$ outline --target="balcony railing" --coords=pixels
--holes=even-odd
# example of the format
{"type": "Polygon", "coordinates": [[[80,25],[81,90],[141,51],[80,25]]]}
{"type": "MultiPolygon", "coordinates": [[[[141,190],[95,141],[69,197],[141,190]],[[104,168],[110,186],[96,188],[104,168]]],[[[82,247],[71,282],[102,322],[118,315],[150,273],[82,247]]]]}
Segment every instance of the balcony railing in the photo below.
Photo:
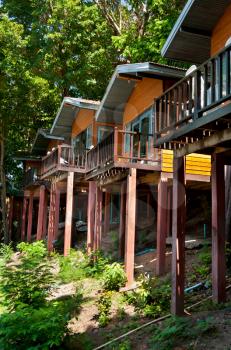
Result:
{"type": "Polygon", "coordinates": [[[56,149],[52,151],[46,156],[42,159],[41,170],[41,175],[43,176],[51,172],[56,170],[65,171],[70,171],[70,170],[83,172],[85,171],[86,155],[86,151],[80,151],[76,152],[72,146],[66,145],[59,145],[56,149]]]}
{"type": "Polygon", "coordinates": [[[190,130],[193,129],[192,123],[199,119],[203,119],[200,125],[209,121],[208,114],[225,105],[225,103],[231,96],[231,54],[230,56],[231,46],[228,46],[218,54],[211,58],[182,80],[169,89],[161,96],[155,100],[155,136],[158,144],[164,143],[164,139],[169,140],[174,138],[174,133],[180,129],[186,133],[190,124],[190,130]]]}
{"type": "Polygon", "coordinates": [[[28,170],[27,170],[24,177],[24,187],[25,187],[29,186],[33,184],[37,181],[39,180],[39,170],[36,168],[32,168],[28,170]]]}
{"type": "Polygon", "coordinates": [[[153,135],[147,134],[143,134],[135,132],[129,131],[119,130],[115,127],[114,131],[92,149],[87,152],[86,171],[89,172],[96,170],[100,168],[104,168],[108,166],[113,163],[117,166],[125,167],[129,165],[129,163],[137,164],[141,167],[144,165],[157,166],[160,162],[160,154],[158,150],[154,149],[153,142],[153,135]]]}

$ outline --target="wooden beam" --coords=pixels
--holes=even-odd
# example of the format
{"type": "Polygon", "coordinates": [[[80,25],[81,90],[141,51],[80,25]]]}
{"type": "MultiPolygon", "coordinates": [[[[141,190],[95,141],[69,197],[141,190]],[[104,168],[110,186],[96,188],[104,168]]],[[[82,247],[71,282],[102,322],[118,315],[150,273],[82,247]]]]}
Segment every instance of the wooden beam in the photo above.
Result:
{"type": "Polygon", "coordinates": [[[27,234],[27,242],[31,242],[32,228],[33,212],[33,193],[31,190],[29,200],[28,217],[27,234]]]}
{"type": "Polygon", "coordinates": [[[184,295],[185,253],[185,218],[186,214],[185,205],[185,160],[183,157],[179,158],[174,157],[173,166],[174,170],[173,177],[173,209],[172,226],[173,224],[172,233],[172,293],[171,310],[174,315],[184,315],[184,295]]]}
{"type": "Polygon", "coordinates": [[[42,235],[42,239],[46,239],[45,238],[47,234],[47,210],[48,204],[47,206],[48,200],[48,195],[47,191],[45,191],[44,202],[44,209],[43,214],[44,212],[43,218],[43,222],[42,235]]]}
{"type": "Polygon", "coordinates": [[[110,206],[111,196],[110,192],[105,192],[105,198],[104,215],[104,233],[105,237],[106,235],[109,231],[110,227],[110,206]]]}
{"type": "Polygon", "coordinates": [[[36,240],[40,240],[42,239],[43,229],[43,222],[45,206],[45,193],[46,189],[44,185],[41,185],[40,188],[39,201],[38,216],[37,229],[36,240]]]}
{"type": "Polygon", "coordinates": [[[55,214],[55,183],[53,183],[51,184],[50,197],[49,214],[48,225],[47,246],[49,252],[52,251],[53,247],[54,234],[55,214]]]}
{"type": "Polygon", "coordinates": [[[125,268],[127,279],[127,286],[131,286],[134,281],[134,265],[135,243],[135,237],[136,215],[136,180],[137,172],[135,168],[132,168],[128,176],[127,181],[127,193],[126,216],[125,240],[125,268]]]}
{"type": "Polygon", "coordinates": [[[12,239],[12,224],[13,218],[14,202],[14,197],[10,197],[9,204],[8,220],[8,225],[9,237],[9,241],[13,240],[12,239]]]}
{"type": "Polygon", "coordinates": [[[73,196],[74,176],[74,172],[69,172],[68,174],[67,181],[67,185],[66,204],[66,210],[65,223],[64,242],[64,256],[70,255],[69,254],[71,246],[72,226],[73,205],[73,196]]]}
{"type": "Polygon", "coordinates": [[[23,201],[22,219],[21,228],[21,241],[25,241],[26,229],[26,217],[28,204],[28,200],[27,197],[24,196],[23,201]]]}
{"type": "Polygon", "coordinates": [[[166,248],[167,226],[168,215],[167,204],[167,194],[168,180],[162,176],[160,179],[158,186],[158,190],[157,211],[157,258],[156,271],[157,275],[163,275],[165,272],[165,256],[166,248]]]}
{"type": "Polygon", "coordinates": [[[92,252],[93,248],[94,234],[95,220],[95,216],[96,196],[96,184],[94,181],[90,181],[89,184],[88,200],[87,217],[87,253],[89,254],[92,252]]]}
{"type": "Polygon", "coordinates": [[[124,258],[125,246],[125,231],[126,213],[126,190],[127,182],[125,181],[123,181],[121,186],[120,197],[120,216],[119,235],[119,258],[123,259],[124,258]]]}
{"type": "Polygon", "coordinates": [[[226,298],[225,287],[225,191],[224,168],[224,159],[222,154],[213,154],[212,159],[212,171],[211,175],[212,197],[212,280],[213,300],[216,302],[224,302],[226,298]]]}
{"type": "Polygon", "coordinates": [[[55,210],[54,227],[54,239],[57,239],[58,237],[58,230],[59,222],[60,206],[60,190],[58,186],[57,185],[56,183],[55,194],[55,210]]]}
{"type": "Polygon", "coordinates": [[[95,220],[94,240],[94,250],[99,250],[101,245],[101,239],[102,221],[102,192],[100,188],[98,186],[96,189],[96,195],[95,220]]]}

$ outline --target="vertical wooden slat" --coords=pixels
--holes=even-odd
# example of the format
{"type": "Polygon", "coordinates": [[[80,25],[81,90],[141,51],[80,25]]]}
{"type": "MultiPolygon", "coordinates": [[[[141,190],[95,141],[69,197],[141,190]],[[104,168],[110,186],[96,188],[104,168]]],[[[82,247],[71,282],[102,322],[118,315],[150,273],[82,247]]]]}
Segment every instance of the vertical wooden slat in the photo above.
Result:
{"type": "Polygon", "coordinates": [[[124,257],[125,238],[125,230],[126,212],[126,189],[127,185],[126,181],[123,181],[121,185],[120,196],[120,217],[119,236],[119,258],[123,259],[124,257]]]}
{"type": "Polygon", "coordinates": [[[110,206],[111,196],[110,192],[105,192],[105,198],[104,215],[104,235],[105,235],[109,232],[110,224],[110,206]]]}
{"type": "Polygon", "coordinates": [[[13,240],[12,239],[12,229],[13,219],[14,203],[14,198],[12,195],[9,200],[9,204],[8,221],[8,227],[9,237],[9,241],[13,240]]]}
{"type": "Polygon", "coordinates": [[[185,258],[185,166],[183,157],[177,158],[174,157],[173,188],[173,198],[172,235],[172,295],[171,310],[174,315],[184,315],[184,300],[185,258]]]}
{"type": "Polygon", "coordinates": [[[57,239],[58,237],[58,230],[59,222],[60,206],[60,190],[58,186],[58,184],[56,184],[55,193],[55,210],[54,227],[54,239],[57,239]]]}
{"type": "Polygon", "coordinates": [[[218,93],[218,99],[221,99],[222,97],[222,84],[223,86],[222,81],[223,77],[222,76],[222,55],[219,55],[217,58],[217,77],[218,93]]]}
{"type": "Polygon", "coordinates": [[[225,191],[224,168],[224,162],[222,154],[214,154],[212,157],[211,186],[212,186],[212,280],[213,300],[216,302],[224,302],[226,298],[225,287],[225,220],[225,191]]]}
{"type": "Polygon", "coordinates": [[[43,227],[44,209],[45,209],[44,203],[45,205],[45,190],[46,190],[44,185],[42,185],[40,186],[39,195],[39,201],[38,216],[37,229],[36,240],[40,240],[42,239],[43,227]]]}
{"type": "Polygon", "coordinates": [[[45,191],[44,204],[44,209],[43,224],[42,238],[45,239],[47,232],[47,212],[48,196],[47,191],[45,191]]]}
{"type": "Polygon", "coordinates": [[[182,118],[182,85],[181,83],[178,87],[178,108],[177,117],[177,121],[180,121],[182,118]]]}
{"type": "Polygon", "coordinates": [[[99,250],[101,246],[101,239],[102,221],[102,192],[100,188],[98,186],[96,189],[96,197],[95,216],[95,220],[94,239],[94,250],[99,250]]]}
{"type": "Polygon", "coordinates": [[[198,69],[194,74],[194,119],[196,119],[198,118],[198,114],[201,108],[201,73],[198,69]]]}
{"type": "Polygon", "coordinates": [[[130,134],[130,153],[129,151],[130,155],[130,161],[132,161],[133,157],[133,147],[134,135],[132,134],[130,134]]]}
{"type": "Polygon", "coordinates": [[[126,214],[126,218],[125,241],[125,268],[127,279],[127,286],[131,286],[134,281],[134,265],[135,243],[136,209],[136,169],[132,168],[128,176],[127,181],[127,193],[126,214]]]}
{"type": "Polygon", "coordinates": [[[207,95],[208,79],[208,68],[207,64],[205,64],[204,69],[204,107],[208,106],[207,105],[207,95]]]}
{"type": "Polygon", "coordinates": [[[228,96],[230,93],[230,51],[228,48],[225,54],[225,68],[226,84],[225,88],[226,92],[226,96],[228,96]]]}
{"type": "Polygon", "coordinates": [[[53,248],[54,231],[54,227],[55,209],[55,183],[52,183],[51,186],[50,194],[49,213],[48,226],[47,243],[47,247],[49,252],[51,252],[53,248]]]}
{"type": "Polygon", "coordinates": [[[74,172],[68,172],[67,181],[67,185],[66,204],[65,225],[64,238],[64,256],[70,255],[69,254],[71,246],[72,226],[73,205],[73,198],[74,178],[74,172]]]}
{"type": "Polygon", "coordinates": [[[25,241],[26,227],[26,216],[27,212],[28,200],[25,196],[24,194],[23,203],[22,217],[21,232],[21,240],[24,241],[25,241]]]}
{"type": "Polygon", "coordinates": [[[96,183],[92,181],[90,181],[89,184],[88,200],[88,204],[87,213],[88,213],[87,220],[87,253],[89,254],[92,252],[93,248],[94,234],[95,220],[95,216],[96,196],[96,183]]]}
{"type": "Polygon", "coordinates": [[[33,193],[31,190],[29,200],[28,217],[27,234],[27,242],[31,242],[32,229],[33,213],[33,193]]]}
{"type": "Polygon", "coordinates": [[[211,61],[211,102],[212,104],[215,100],[215,94],[216,78],[216,74],[215,61],[213,58],[211,61]]]}

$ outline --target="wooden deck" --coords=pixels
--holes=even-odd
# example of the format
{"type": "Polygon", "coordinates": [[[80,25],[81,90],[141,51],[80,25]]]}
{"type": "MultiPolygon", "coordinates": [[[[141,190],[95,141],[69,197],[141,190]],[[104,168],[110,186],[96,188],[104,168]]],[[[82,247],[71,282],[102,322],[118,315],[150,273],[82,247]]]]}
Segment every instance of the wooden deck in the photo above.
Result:
{"type": "Polygon", "coordinates": [[[200,66],[192,73],[176,84],[155,100],[155,135],[156,145],[162,147],[170,149],[178,149],[182,147],[186,144],[193,144],[208,137],[210,137],[220,130],[229,129],[231,120],[231,85],[230,81],[231,63],[231,45],[223,50],[200,66]]]}

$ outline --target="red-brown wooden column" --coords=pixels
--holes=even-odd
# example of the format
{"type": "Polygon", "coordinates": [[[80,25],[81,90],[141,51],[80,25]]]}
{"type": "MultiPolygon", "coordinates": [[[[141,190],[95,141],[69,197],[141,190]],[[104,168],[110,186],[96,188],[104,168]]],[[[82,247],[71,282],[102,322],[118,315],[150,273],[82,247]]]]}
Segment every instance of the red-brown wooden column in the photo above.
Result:
{"type": "Polygon", "coordinates": [[[126,213],[126,192],[127,182],[125,181],[123,181],[121,186],[120,199],[120,216],[119,235],[119,258],[124,258],[125,246],[125,231],[126,213]]]}
{"type": "Polygon", "coordinates": [[[55,194],[55,210],[54,227],[54,239],[57,239],[58,237],[58,230],[59,222],[60,206],[60,190],[58,186],[59,185],[56,185],[55,194]]]}
{"type": "Polygon", "coordinates": [[[43,223],[42,238],[43,239],[45,239],[47,232],[47,213],[48,207],[47,209],[48,199],[48,195],[47,191],[45,191],[44,204],[44,208],[43,223]]]}
{"type": "Polygon", "coordinates": [[[93,248],[95,220],[95,216],[96,196],[96,183],[92,181],[89,182],[88,200],[88,204],[87,213],[88,217],[87,234],[87,252],[90,253],[92,252],[93,248]]]}
{"type": "Polygon", "coordinates": [[[125,239],[125,268],[127,279],[127,286],[131,286],[134,281],[134,265],[135,243],[135,227],[136,221],[135,223],[136,217],[136,169],[132,168],[128,176],[127,181],[127,192],[126,215],[125,239]]]}
{"type": "Polygon", "coordinates": [[[186,214],[185,201],[185,162],[184,157],[176,158],[174,156],[173,173],[173,219],[172,226],[173,224],[172,233],[172,297],[171,310],[174,315],[184,315],[184,300],[185,258],[185,218],[186,214]]]}
{"type": "Polygon", "coordinates": [[[44,185],[42,185],[40,186],[39,201],[38,216],[37,229],[36,240],[40,240],[42,239],[43,231],[43,222],[44,218],[45,202],[45,193],[46,189],[44,185]]]}
{"type": "Polygon", "coordinates": [[[157,275],[163,275],[165,272],[165,259],[166,247],[167,225],[168,216],[167,201],[167,190],[168,182],[167,178],[161,177],[158,185],[157,208],[157,258],[156,271],[157,275]]]}
{"type": "Polygon", "coordinates": [[[55,192],[56,184],[54,183],[51,184],[50,195],[49,213],[48,226],[47,245],[48,250],[49,252],[52,251],[53,247],[54,234],[55,216],[55,192]]]}
{"type": "Polygon", "coordinates": [[[95,221],[94,240],[94,250],[99,250],[101,246],[101,241],[102,223],[102,191],[98,186],[96,189],[96,200],[95,221]]]}
{"type": "Polygon", "coordinates": [[[73,197],[74,177],[74,172],[68,172],[67,183],[66,205],[65,225],[64,240],[64,256],[66,256],[69,254],[71,246],[72,226],[73,205],[73,197]]]}
{"type": "Polygon", "coordinates": [[[33,212],[33,193],[31,190],[29,200],[28,217],[27,234],[27,242],[31,242],[32,228],[33,212]]]}
{"type": "Polygon", "coordinates": [[[104,233],[105,237],[106,235],[109,231],[110,227],[110,202],[111,196],[110,192],[105,192],[105,198],[104,215],[104,233]]]}
{"type": "Polygon", "coordinates": [[[225,287],[225,222],[225,191],[224,168],[224,162],[222,154],[214,154],[212,157],[211,186],[212,186],[212,280],[213,300],[216,302],[224,302],[226,298],[225,287]]]}
{"type": "Polygon", "coordinates": [[[8,219],[8,223],[9,237],[9,241],[13,240],[12,239],[12,224],[13,218],[14,202],[14,198],[12,197],[10,197],[9,202],[9,206],[8,219]]]}
{"type": "Polygon", "coordinates": [[[21,230],[21,241],[25,241],[26,229],[26,216],[27,212],[28,200],[25,196],[24,194],[23,203],[22,217],[21,230]]]}

